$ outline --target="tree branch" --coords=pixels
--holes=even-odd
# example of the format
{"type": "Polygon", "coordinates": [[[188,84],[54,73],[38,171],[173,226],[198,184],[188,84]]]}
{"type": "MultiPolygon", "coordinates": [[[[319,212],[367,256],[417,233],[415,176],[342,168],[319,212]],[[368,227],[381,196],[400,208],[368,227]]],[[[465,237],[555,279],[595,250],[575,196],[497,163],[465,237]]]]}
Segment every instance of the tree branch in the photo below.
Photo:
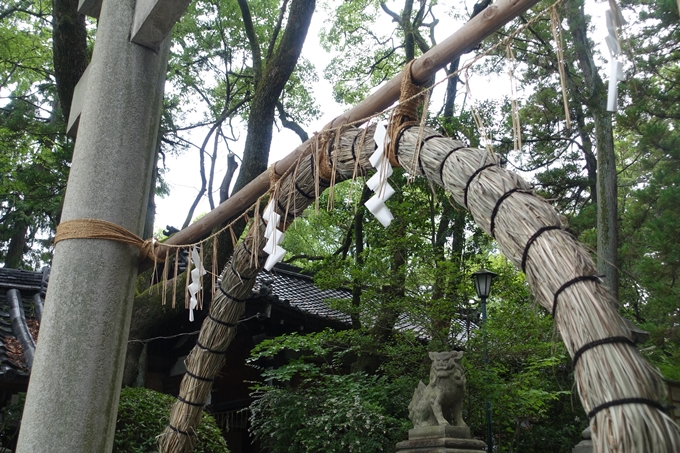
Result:
{"type": "Polygon", "coordinates": [[[291,130],[297,134],[303,143],[308,140],[308,135],[306,131],[296,122],[290,119],[284,110],[282,102],[278,101],[276,105],[279,114],[279,118],[283,126],[291,130]]]}
{"type": "Polygon", "coordinates": [[[281,28],[288,2],[288,0],[284,0],[280,10],[279,16],[268,46],[266,57],[268,61],[274,50],[279,33],[281,28]]]}
{"type": "Polygon", "coordinates": [[[392,11],[388,8],[384,2],[381,2],[380,5],[384,12],[391,16],[394,22],[401,24],[401,17],[396,13],[392,11]]]}
{"type": "Polygon", "coordinates": [[[253,68],[255,76],[255,84],[259,84],[262,67],[262,57],[259,42],[254,27],[249,7],[247,0],[237,0],[241,11],[245,29],[249,42],[251,48],[253,64],[253,68]]]}

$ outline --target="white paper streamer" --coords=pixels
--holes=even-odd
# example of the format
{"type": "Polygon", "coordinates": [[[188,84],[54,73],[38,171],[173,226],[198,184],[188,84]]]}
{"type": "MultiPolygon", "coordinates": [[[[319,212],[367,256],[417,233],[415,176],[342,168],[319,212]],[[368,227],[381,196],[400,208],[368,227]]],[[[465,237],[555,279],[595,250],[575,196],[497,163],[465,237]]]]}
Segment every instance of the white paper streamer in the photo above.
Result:
{"type": "MultiPolygon", "coordinates": [[[[614,21],[616,12],[609,10],[605,11],[606,24],[609,34],[605,37],[605,41],[608,47],[611,59],[608,92],[607,107],[607,111],[616,113],[618,109],[618,93],[617,82],[624,79],[623,75],[622,64],[618,57],[622,54],[621,49],[616,32],[616,25],[614,21]]],[[[616,19],[621,25],[621,19],[616,19]]]]}
{"type": "Polygon", "coordinates": [[[271,200],[263,212],[262,217],[267,224],[265,235],[267,242],[262,250],[269,255],[264,267],[269,272],[272,268],[278,262],[285,256],[286,250],[279,246],[284,237],[284,233],[277,228],[280,222],[281,217],[275,210],[274,200],[271,200]]]}
{"type": "Polygon", "coordinates": [[[207,273],[204,267],[203,267],[197,247],[193,247],[191,253],[191,260],[189,263],[189,267],[192,261],[195,267],[190,273],[191,277],[191,284],[187,287],[190,295],[189,310],[189,319],[192,323],[194,320],[193,310],[197,308],[198,303],[197,298],[198,293],[201,289],[201,277],[207,273]]]}
{"type": "Polygon", "coordinates": [[[388,159],[384,153],[385,145],[390,142],[387,136],[387,127],[386,122],[382,121],[377,124],[374,138],[377,148],[369,159],[372,166],[376,168],[376,172],[366,183],[369,188],[376,194],[365,203],[366,208],[377,218],[384,227],[388,227],[393,219],[393,216],[384,202],[396,192],[387,182],[387,178],[392,175],[393,169],[388,159]]]}

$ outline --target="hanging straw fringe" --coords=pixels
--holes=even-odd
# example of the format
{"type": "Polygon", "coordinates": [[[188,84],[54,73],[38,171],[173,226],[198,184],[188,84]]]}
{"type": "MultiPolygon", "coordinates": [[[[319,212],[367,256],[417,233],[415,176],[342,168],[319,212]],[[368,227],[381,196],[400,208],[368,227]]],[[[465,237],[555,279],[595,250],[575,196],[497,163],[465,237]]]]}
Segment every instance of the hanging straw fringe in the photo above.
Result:
{"type": "Polygon", "coordinates": [[[516,61],[509,41],[506,47],[506,52],[508,63],[508,71],[510,80],[511,100],[511,112],[513,131],[513,135],[514,151],[520,152],[522,147],[521,130],[520,118],[516,88],[516,81],[514,75],[514,70],[516,63],[516,61]]]}
{"type": "Polygon", "coordinates": [[[469,67],[467,65],[465,75],[467,82],[465,83],[467,96],[471,99],[470,105],[470,109],[476,126],[480,135],[481,141],[488,153],[491,154],[493,153],[492,144],[487,134],[487,131],[485,127],[481,117],[474,103],[469,81],[470,80],[469,67]]]}
{"type": "Polygon", "coordinates": [[[566,128],[571,130],[571,124],[566,87],[565,63],[563,51],[563,42],[562,29],[557,10],[557,4],[550,8],[551,14],[551,26],[553,37],[555,42],[558,59],[558,67],[561,87],[565,114],[566,128]]]}

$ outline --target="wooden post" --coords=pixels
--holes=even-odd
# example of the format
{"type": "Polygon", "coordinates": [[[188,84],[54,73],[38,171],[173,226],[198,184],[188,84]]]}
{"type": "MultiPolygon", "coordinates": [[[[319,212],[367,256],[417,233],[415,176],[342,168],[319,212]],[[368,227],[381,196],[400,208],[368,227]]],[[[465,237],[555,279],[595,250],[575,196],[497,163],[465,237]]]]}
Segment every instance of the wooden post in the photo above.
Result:
{"type": "MultiPolygon", "coordinates": [[[[39,338],[20,431],[17,451],[27,453],[78,453],[111,452],[140,251],[130,245],[102,239],[71,239],[57,243],[39,338]]],[[[136,0],[107,1],[102,4],[95,46],[86,86],[71,170],[64,202],[62,221],[91,218],[114,222],[139,236],[143,230],[163,95],[170,37],[166,38],[159,53],[129,41],[136,0]]]]}
{"type": "MultiPolygon", "coordinates": [[[[479,44],[487,37],[505,24],[536,4],[539,0],[500,0],[485,9],[482,13],[474,17],[454,34],[416,60],[412,67],[412,76],[415,83],[424,83],[440,69],[479,44]]],[[[266,170],[237,193],[191,225],[168,239],[165,243],[172,245],[186,244],[196,242],[207,236],[214,227],[236,217],[251,206],[270,186],[270,175],[266,170]]],[[[353,108],[331,121],[324,129],[341,126],[373,115],[389,107],[400,97],[401,73],[390,80],[373,94],[353,108]]],[[[311,138],[298,147],[290,154],[274,164],[276,173],[281,175],[294,165],[298,158],[310,150],[311,138]]],[[[155,252],[161,256],[167,254],[168,249],[159,244],[155,252]]]]}

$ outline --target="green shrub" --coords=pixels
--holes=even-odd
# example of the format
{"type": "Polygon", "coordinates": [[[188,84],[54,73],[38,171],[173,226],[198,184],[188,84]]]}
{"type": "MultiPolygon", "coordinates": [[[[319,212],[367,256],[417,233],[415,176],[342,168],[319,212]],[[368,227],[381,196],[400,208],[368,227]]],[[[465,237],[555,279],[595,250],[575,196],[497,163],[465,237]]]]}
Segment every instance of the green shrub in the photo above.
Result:
{"type": "Polygon", "coordinates": [[[392,451],[397,442],[406,439],[406,433],[409,426],[406,410],[411,384],[405,390],[403,382],[393,383],[382,377],[370,376],[363,373],[354,373],[347,375],[329,375],[303,381],[297,388],[259,387],[260,397],[251,406],[251,431],[266,449],[272,453],[305,453],[309,452],[362,453],[373,453],[383,451],[392,451]]]}
{"type": "MultiPolygon", "coordinates": [[[[161,433],[168,423],[170,409],[175,400],[172,396],[153,391],[145,388],[123,388],[121,392],[114,442],[113,453],[147,453],[157,451],[155,438],[161,433]]],[[[195,453],[228,453],[226,443],[212,416],[204,413],[201,424],[197,429],[195,453]]]]}

